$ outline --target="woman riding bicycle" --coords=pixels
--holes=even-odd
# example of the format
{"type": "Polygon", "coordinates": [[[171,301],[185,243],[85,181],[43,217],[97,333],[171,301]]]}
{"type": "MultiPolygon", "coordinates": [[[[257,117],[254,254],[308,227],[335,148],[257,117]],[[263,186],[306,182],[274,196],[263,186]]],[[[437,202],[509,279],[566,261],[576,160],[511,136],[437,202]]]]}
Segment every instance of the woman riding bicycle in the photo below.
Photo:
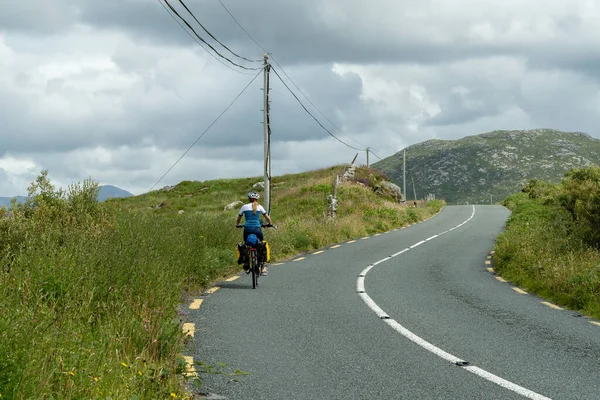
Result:
{"type": "MultiPolygon", "coordinates": [[[[245,217],[243,236],[244,243],[245,243],[249,235],[253,234],[257,236],[258,240],[263,241],[264,237],[261,228],[260,215],[264,216],[269,225],[273,225],[271,219],[264,208],[257,202],[260,196],[257,192],[251,190],[248,194],[249,203],[242,206],[238,215],[236,223],[236,226],[240,226],[242,216],[245,217]]],[[[267,274],[266,266],[265,268],[263,264],[261,271],[262,276],[267,274]]],[[[245,271],[248,268],[246,264],[244,266],[245,271]]]]}

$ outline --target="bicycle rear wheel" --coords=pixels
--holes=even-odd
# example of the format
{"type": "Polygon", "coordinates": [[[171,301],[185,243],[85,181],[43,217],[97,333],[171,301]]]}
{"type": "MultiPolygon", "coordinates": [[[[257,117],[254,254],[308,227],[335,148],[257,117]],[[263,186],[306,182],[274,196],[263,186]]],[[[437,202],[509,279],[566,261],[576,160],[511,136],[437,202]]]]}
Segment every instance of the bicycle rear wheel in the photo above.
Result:
{"type": "Polygon", "coordinates": [[[253,288],[255,289],[258,285],[258,278],[260,274],[259,267],[258,269],[258,264],[255,252],[251,252],[251,262],[252,280],[253,288]]]}

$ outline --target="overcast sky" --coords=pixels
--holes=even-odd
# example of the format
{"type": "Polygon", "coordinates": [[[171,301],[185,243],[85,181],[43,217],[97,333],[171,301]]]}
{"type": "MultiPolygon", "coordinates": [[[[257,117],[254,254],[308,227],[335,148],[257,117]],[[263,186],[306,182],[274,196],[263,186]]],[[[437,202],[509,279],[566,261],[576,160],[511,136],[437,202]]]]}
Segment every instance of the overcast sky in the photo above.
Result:
{"type": "MultiPolygon", "coordinates": [[[[359,149],[368,144],[381,157],[389,156],[409,145],[433,138],[453,139],[498,129],[554,128],[569,131],[583,131],[600,138],[600,1],[593,0],[221,0],[261,46],[267,49],[314,104],[347,135],[336,130],[298,93],[311,112],[342,140],[359,149]]],[[[27,186],[42,169],[49,169],[51,178],[59,187],[91,177],[101,184],[112,184],[140,195],[150,188],[253,78],[257,71],[242,73],[227,68],[198,45],[177,24],[157,0],[0,0],[0,196],[25,195],[27,186]]],[[[157,187],[184,181],[261,175],[263,166],[262,74],[157,187]]],[[[356,151],[334,140],[308,116],[275,75],[271,73],[272,174],[304,171],[351,161],[356,151]]],[[[204,26],[233,51],[250,59],[261,59],[264,52],[246,36],[217,0],[189,0],[185,2],[204,26]]],[[[236,58],[211,40],[175,0],[167,0],[222,54],[236,58]]],[[[249,68],[261,65],[236,59],[249,68]]]]}

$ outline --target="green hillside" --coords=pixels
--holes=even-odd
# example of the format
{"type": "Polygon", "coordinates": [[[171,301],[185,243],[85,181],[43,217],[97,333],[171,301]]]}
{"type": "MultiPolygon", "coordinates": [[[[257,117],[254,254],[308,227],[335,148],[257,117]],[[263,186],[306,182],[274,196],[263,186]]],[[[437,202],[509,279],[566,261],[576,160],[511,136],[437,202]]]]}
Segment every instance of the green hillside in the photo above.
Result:
{"type": "MultiPolygon", "coordinates": [[[[223,277],[241,270],[234,258],[235,244],[241,240],[241,231],[234,226],[239,206],[224,212],[225,205],[244,198],[259,178],[186,182],[143,195],[98,203],[96,184],[89,180],[74,186],[64,195],[53,188],[44,172],[30,187],[28,201],[10,212],[0,208],[0,310],[0,397],[14,399],[46,398],[50,399],[101,398],[127,399],[184,397],[182,354],[186,337],[181,333],[179,307],[188,293],[194,293],[223,277]]],[[[265,231],[272,248],[272,261],[279,261],[294,255],[338,242],[413,223],[439,211],[443,204],[439,200],[417,208],[405,208],[379,187],[383,179],[376,171],[359,168],[354,179],[339,186],[337,219],[326,217],[327,195],[331,193],[334,177],[344,169],[338,166],[327,169],[277,177],[273,182],[272,216],[279,229],[265,231]]]]}
{"type": "MultiPolygon", "coordinates": [[[[531,179],[538,179],[550,182],[558,182],[569,169],[600,164],[600,141],[584,133],[570,133],[547,129],[537,129],[526,131],[496,131],[468,137],[458,140],[431,140],[410,146],[406,150],[407,195],[410,199],[413,195],[412,183],[414,182],[417,197],[422,198],[427,194],[432,193],[452,204],[499,202],[512,193],[518,191],[531,179]]],[[[402,165],[403,153],[399,152],[394,155],[374,164],[373,167],[388,175],[397,185],[402,185],[403,174],[402,165]]]]}

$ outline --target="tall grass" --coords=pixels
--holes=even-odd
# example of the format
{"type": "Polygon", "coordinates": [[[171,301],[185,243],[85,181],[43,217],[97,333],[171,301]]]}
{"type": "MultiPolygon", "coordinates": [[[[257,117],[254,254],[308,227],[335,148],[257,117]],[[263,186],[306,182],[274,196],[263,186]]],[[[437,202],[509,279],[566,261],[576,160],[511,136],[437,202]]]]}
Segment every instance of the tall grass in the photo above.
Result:
{"type": "MultiPolygon", "coordinates": [[[[255,179],[182,183],[169,192],[154,192],[146,196],[100,204],[95,201],[97,186],[91,180],[72,186],[66,193],[53,189],[45,172],[30,187],[30,200],[23,206],[14,205],[10,217],[0,211],[0,338],[0,395],[4,398],[26,399],[33,398],[62,399],[91,398],[151,398],[182,397],[182,365],[179,356],[185,345],[178,308],[184,293],[204,287],[214,280],[238,270],[233,250],[242,233],[233,227],[237,211],[223,212],[223,205],[243,196],[255,179]],[[160,208],[150,208],[162,202],[167,205],[160,208]]],[[[350,184],[339,187],[340,213],[336,220],[325,218],[327,186],[333,175],[332,169],[277,178],[272,214],[280,230],[265,232],[271,244],[273,260],[280,260],[303,251],[415,221],[438,212],[444,203],[435,202],[424,208],[407,209],[379,197],[367,188],[350,184]]]]}
{"type": "Polygon", "coordinates": [[[598,233],[593,227],[598,218],[597,205],[600,200],[600,186],[593,181],[600,176],[600,168],[571,171],[561,183],[555,185],[537,181],[530,182],[522,192],[511,196],[505,200],[505,205],[513,211],[505,232],[499,237],[494,260],[496,270],[514,283],[566,307],[600,319],[600,253],[598,249],[598,233]]]}

